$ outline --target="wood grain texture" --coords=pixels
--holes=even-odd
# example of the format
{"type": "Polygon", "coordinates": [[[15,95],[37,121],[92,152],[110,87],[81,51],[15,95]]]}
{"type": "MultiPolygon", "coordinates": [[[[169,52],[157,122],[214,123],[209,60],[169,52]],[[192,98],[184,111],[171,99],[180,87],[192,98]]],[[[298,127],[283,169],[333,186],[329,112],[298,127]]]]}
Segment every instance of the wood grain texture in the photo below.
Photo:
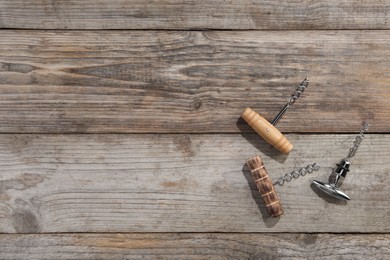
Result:
{"type": "Polygon", "coordinates": [[[213,0],[185,1],[100,0],[42,1],[0,0],[0,259],[357,259],[390,259],[390,205],[388,184],[390,180],[390,134],[390,122],[389,102],[390,98],[390,5],[388,1],[318,1],[213,0]],[[309,88],[277,126],[282,133],[327,133],[323,135],[286,135],[295,146],[290,155],[282,155],[255,134],[239,115],[248,105],[270,121],[281,109],[298,84],[307,74],[311,81],[309,88]],[[271,179],[316,161],[322,167],[319,171],[276,188],[286,214],[278,218],[270,218],[245,161],[258,154],[262,155],[271,179]],[[352,163],[351,170],[341,188],[353,199],[347,202],[335,201],[309,185],[312,179],[326,181],[336,163],[346,155],[356,135],[327,134],[357,131],[363,120],[368,120],[372,134],[367,136],[352,163]]]}
{"type": "Polygon", "coordinates": [[[344,259],[386,259],[390,257],[390,235],[386,234],[353,235],[349,234],[338,235],[326,234],[205,234],[176,234],[172,233],[168,234],[156,233],[152,234],[64,234],[42,235],[0,235],[0,242],[2,246],[0,253],[1,259],[121,259],[244,259],[325,259],[332,259],[336,257],[344,259]]]}
{"type": "Polygon", "coordinates": [[[282,33],[275,31],[207,31],[203,32],[113,31],[20,31],[4,30],[0,39],[0,132],[5,133],[233,133],[252,130],[239,117],[245,107],[249,106],[270,120],[278,113],[306,74],[311,81],[309,88],[277,125],[280,132],[350,132],[359,130],[362,119],[368,119],[372,132],[390,132],[390,115],[388,107],[390,96],[390,34],[386,31],[286,31],[282,33]]]}
{"type": "Polygon", "coordinates": [[[348,203],[336,201],[316,194],[309,185],[312,179],[327,180],[335,164],[347,154],[355,135],[287,135],[295,145],[294,149],[288,156],[282,155],[254,134],[242,136],[237,134],[211,135],[18,135],[0,135],[0,169],[0,232],[14,233],[79,232],[384,232],[390,232],[390,204],[389,197],[390,169],[388,164],[390,141],[390,135],[368,135],[353,160],[350,172],[341,187],[352,199],[348,203]],[[261,155],[272,179],[292,170],[316,162],[323,168],[319,171],[276,188],[285,212],[281,218],[270,218],[248,169],[244,167],[245,161],[257,154],[261,155]]]}
{"type": "Polygon", "coordinates": [[[52,0],[48,1],[18,0],[1,0],[0,5],[0,28],[50,29],[202,29],[323,29],[389,29],[390,6],[388,2],[379,0],[365,1],[349,0],[340,2],[335,0],[322,1],[318,0],[291,1],[244,0],[238,1],[218,0],[178,1],[180,0],[158,1],[130,0],[105,0],[101,1],[87,0],[60,1],[52,0]]]}

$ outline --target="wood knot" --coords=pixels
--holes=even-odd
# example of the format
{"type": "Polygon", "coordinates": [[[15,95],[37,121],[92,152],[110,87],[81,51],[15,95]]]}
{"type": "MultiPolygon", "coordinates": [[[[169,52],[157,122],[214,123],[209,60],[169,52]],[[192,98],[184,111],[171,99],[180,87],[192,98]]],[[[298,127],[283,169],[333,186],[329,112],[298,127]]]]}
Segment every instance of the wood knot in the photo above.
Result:
{"type": "Polygon", "coordinates": [[[202,106],[203,105],[201,100],[199,99],[195,99],[194,101],[193,99],[191,106],[192,110],[199,110],[202,106]]]}
{"type": "Polygon", "coordinates": [[[15,229],[17,233],[39,233],[41,229],[40,226],[40,221],[38,215],[35,208],[32,207],[32,205],[25,201],[20,200],[16,200],[15,205],[16,203],[16,207],[13,212],[12,217],[12,222],[15,229]]]}
{"type": "Polygon", "coordinates": [[[195,155],[195,152],[193,151],[192,144],[190,137],[187,135],[181,135],[175,138],[174,139],[174,144],[175,144],[177,149],[186,157],[191,157],[195,155]]]}

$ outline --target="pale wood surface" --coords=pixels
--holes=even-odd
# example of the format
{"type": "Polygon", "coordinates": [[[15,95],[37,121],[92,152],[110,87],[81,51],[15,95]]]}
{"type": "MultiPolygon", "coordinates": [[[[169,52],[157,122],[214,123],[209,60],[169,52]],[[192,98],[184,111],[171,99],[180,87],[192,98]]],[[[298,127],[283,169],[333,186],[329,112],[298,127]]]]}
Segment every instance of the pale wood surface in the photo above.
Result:
{"type": "Polygon", "coordinates": [[[225,0],[208,0],[186,1],[179,0],[157,1],[133,0],[105,0],[101,1],[89,0],[56,1],[12,0],[1,0],[0,5],[0,28],[53,29],[204,29],[323,29],[389,29],[390,6],[388,1],[373,0],[367,1],[348,0],[344,1],[330,0],[324,1],[318,0],[288,1],[246,0],[235,1],[225,0]]]}
{"type": "Polygon", "coordinates": [[[184,234],[167,234],[155,233],[153,234],[72,234],[18,235],[0,235],[0,242],[2,246],[0,252],[0,259],[124,259],[248,259],[335,259],[335,257],[345,259],[390,259],[390,234],[357,234],[353,235],[349,234],[338,235],[330,234],[225,234],[184,234]]]}
{"type": "Polygon", "coordinates": [[[310,179],[327,180],[335,164],[346,155],[355,135],[287,135],[296,146],[289,156],[282,155],[254,134],[242,136],[237,134],[211,135],[0,135],[1,167],[0,232],[13,233],[80,232],[390,232],[390,205],[388,184],[390,180],[389,155],[390,135],[368,135],[352,162],[351,171],[341,187],[352,199],[347,204],[319,196],[310,188],[310,179]],[[286,213],[279,219],[269,217],[248,169],[244,168],[245,161],[256,154],[261,155],[272,179],[292,170],[316,162],[323,168],[319,171],[276,188],[286,213]]]}
{"type": "Polygon", "coordinates": [[[388,111],[390,96],[390,34],[385,31],[252,31],[36,31],[3,30],[0,40],[0,133],[167,133],[238,133],[242,131],[252,131],[239,117],[245,107],[249,106],[269,120],[277,114],[300,82],[307,74],[311,82],[308,89],[278,124],[278,129],[284,132],[353,132],[359,129],[362,120],[369,119],[371,132],[390,132],[390,115],[388,111]]]}
{"type": "Polygon", "coordinates": [[[390,109],[390,6],[389,1],[330,1],[201,0],[197,1],[89,0],[60,1],[0,0],[0,234],[0,259],[303,259],[390,259],[390,191],[388,187],[390,180],[390,109]],[[279,219],[269,218],[245,161],[260,153],[272,178],[315,162],[322,166],[321,171],[276,188],[286,213],[279,219]],[[286,135],[295,146],[290,155],[282,155],[259,138],[239,116],[245,107],[251,107],[270,121],[283,106],[296,87],[307,74],[310,80],[309,88],[278,124],[278,129],[286,135]],[[341,188],[353,199],[345,204],[320,195],[308,185],[312,179],[327,180],[332,169],[338,161],[346,156],[355,136],[347,133],[356,132],[364,119],[369,121],[371,134],[367,136],[352,163],[351,170],[341,188]]]}

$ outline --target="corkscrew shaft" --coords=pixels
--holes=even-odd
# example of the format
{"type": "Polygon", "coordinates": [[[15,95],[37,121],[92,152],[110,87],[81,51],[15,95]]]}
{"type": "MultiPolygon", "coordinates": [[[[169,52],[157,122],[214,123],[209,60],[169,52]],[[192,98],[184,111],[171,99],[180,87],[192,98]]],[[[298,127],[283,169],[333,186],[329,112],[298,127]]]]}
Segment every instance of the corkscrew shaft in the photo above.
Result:
{"type": "Polygon", "coordinates": [[[272,125],[276,125],[278,122],[282,117],[288,109],[290,105],[289,104],[288,102],[283,108],[275,117],[272,121],[271,123],[272,125]]]}
{"type": "Polygon", "coordinates": [[[295,170],[282,176],[273,182],[273,186],[277,184],[281,186],[286,182],[290,182],[292,179],[296,179],[300,177],[301,175],[302,177],[306,175],[306,174],[310,174],[314,172],[312,171],[317,171],[321,168],[320,167],[317,163],[313,163],[312,165],[308,165],[305,167],[300,168],[299,170],[295,170]]]}
{"type": "Polygon", "coordinates": [[[300,96],[308,86],[309,82],[308,78],[306,76],[305,78],[300,84],[297,88],[296,90],[290,98],[286,105],[283,108],[275,117],[272,121],[271,123],[272,125],[276,125],[280,119],[281,119],[288,109],[300,96]]]}

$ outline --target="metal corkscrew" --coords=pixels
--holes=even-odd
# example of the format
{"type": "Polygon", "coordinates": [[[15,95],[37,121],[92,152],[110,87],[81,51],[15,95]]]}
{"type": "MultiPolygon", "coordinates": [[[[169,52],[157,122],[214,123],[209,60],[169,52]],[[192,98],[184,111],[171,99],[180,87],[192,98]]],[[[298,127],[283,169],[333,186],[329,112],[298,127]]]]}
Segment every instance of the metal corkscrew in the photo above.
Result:
{"type": "Polygon", "coordinates": [[[347,158],[342,159],[337,165],[337,166],[333,171],[329,178],[328,183],[320,182],[322,181],[313,180],[312,183],[322,191],[327,194],[337,199],[344,200],[350,200],[350,198],[347,194],[340,190],[340,187],[348,172],[350,167],[350,160],[355,154],[360,144],[364,137],[364,132],[368,131],[368,124],[364,123],[362,128],[359,134],[356,138],[353,147],[351,148],[347,158]]]}
{"type": "Polygon", "coordinates": [[[270,123],[260,115],[250,108],[248,107],[245,109],[241,116],[263,139],[280,151],[286,154],[290,152],[293,146],[287,139],[275,126],[289,108],[300,96],[308,86],[309,82],[307,76],[300,84],[295,91],[286,104],[270,123]]]}

